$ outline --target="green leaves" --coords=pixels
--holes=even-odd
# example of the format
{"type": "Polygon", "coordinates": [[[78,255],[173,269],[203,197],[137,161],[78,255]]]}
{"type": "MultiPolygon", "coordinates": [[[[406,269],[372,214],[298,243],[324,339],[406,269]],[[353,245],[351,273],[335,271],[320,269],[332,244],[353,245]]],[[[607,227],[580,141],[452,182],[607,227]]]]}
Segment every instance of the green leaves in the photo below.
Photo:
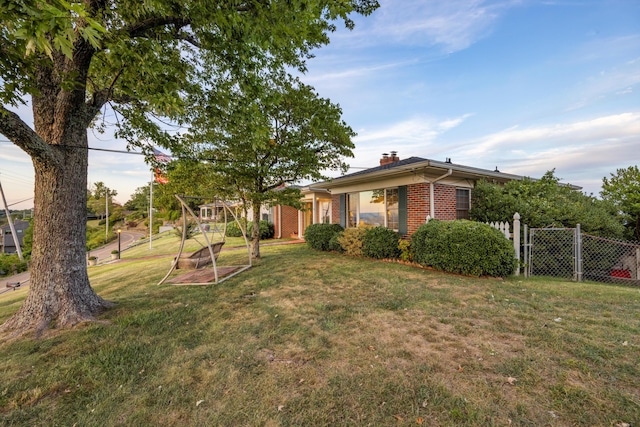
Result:
{"type": "Polygon", "coordinates": [[[510,181],[503,186],[479,180],[472,192],[472,208],[470,212],[472,219],[483,222],[502,221],[511,222],[516,211],[520,214],[522,223],[534,228],[555,227],[574,227],[580,222],[583,231],[600,236],[622,238],[623,228],[610,202],[600,200],[564,185],[560,184],[558,178],[554,176],[554,171],[548,171],[540,180],[526,178],[520,181],[510,181]]]}
{"type": "Polygon", "coordinates": [[[616,174],[611,174],[610,178],[604,177],[601,194],[602,198],[612,203],[624,216],[625,225],[628,231],[627,234],[628,238],[640,241],[640,171],[638,166],[630,166],[625,169],[618,169],[616,174]]]}
{"type": "Polygon", "coordinates": [[[88,15],[84,3],[70,2],[63,0],[57,0],[52,2],[21,2],[17,4],[10,1],[11,5],[0,4],[2,10],[7,6],[3,15],[3,26],[6,26],[8,38],[17,41],[24,41],[23,47],[25,56],[43,53],[53,60],[53,51],[59,51],[68,58],[72,58],[75,40],[81,36],[95,48],[99,47],[101,35],[107,30],[97,21],[88,15]]]}

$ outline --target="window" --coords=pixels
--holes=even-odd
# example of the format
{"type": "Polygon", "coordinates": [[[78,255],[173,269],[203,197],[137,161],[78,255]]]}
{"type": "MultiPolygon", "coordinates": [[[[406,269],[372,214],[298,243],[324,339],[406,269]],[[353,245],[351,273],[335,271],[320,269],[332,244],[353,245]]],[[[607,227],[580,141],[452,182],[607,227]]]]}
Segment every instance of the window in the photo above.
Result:
{"type": "Polygon", "coordinates": [[[470,199],[470,189],[456,189],[456,219],[469,219],[470,199]]]}
{"type": "Polygon", "coordinates": [[[357,193],[351,193],[346,195],[346,207],[347,227],[355,227],[359,225],[380,226],[385,226],[397,231],[399,226],[398,203],[398,188],[384,189],[365,191],[357,193]]]}
{"type": "Polygon", "coordinates": [[[326,223],[326,224],[330,223],[330,210],[331,206],[330,201],[322,200],[320,202],[319,200],[320,214],[320,222],[322,223],[326,223]]]}
{"type": "Polygon", "coordinates": [[[386,193],[387,225],[386,226],[391,229],[398,231],[399,227],[399,214],[398,216],[399,199],[398,188],[388,189],[387,188],[386,193]]]}
{"type": "Polygon", "coordinates": [[[347,197],[346,210],[347,208],[347,227],[356,227],[358,223],[357,215],[358,205],[358,193],[354,193],[352,194],[348,194],[347,197]]]}

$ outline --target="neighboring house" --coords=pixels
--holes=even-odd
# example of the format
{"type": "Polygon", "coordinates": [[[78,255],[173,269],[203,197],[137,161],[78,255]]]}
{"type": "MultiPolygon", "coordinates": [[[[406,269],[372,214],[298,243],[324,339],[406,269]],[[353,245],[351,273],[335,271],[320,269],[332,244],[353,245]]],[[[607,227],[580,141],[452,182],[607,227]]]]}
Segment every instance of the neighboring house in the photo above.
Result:
{"type": "MultiPolygon", "coordinates": [[[[0,237],[0,253],[12,254],[17,253],[16,243],[12,234],[9,224],[7,224],[0,227],[1,236],[0,237]]],[[[30,223],[27,221],[18,220],[14,220],[13,224],[17,235],[19,244],[22,249],[23,245],[23,240],[26,229],[29,227],[30,223]]]]}
{"type": "Polygon", "coordinates": [[[346,228],[361,225],[385,226],[395,230],[404,236],[410,235],[429,218],[451,220],[468,218],[471,198],[471,192],[478,180],[485,179],[499,183],[523,179],[523,176],[501,173],[497,169],[493,171],[455,164],[448,159],[443,162],[416,157],[400,160],[396,152],[383,155],[378,166],[327,181],[313,184],[302,189],[306,209],[299,211],[289,206],[274,206],[274,224],[277,237],[302,236],[307,225],[318,223],[336,223],[346,228]]]}

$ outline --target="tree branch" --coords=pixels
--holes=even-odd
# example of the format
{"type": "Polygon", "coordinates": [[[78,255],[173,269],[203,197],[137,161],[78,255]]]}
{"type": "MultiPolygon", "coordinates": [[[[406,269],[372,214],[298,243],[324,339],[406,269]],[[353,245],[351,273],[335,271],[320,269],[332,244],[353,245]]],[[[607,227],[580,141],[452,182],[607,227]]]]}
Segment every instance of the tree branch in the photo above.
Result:
{"type": "Polygon", "coordinates": [[[179,28],[183,27],[191,23],[191,19],[167,16],[155,17],[144,20],[127,27],[125,27],[125,31],[133,38],[146,36],[150,30],[167,25],[173,25],[179,28]]]}
{"type": "Polygon", "coordinates": [[[113,99],[113,89],[117,81],[121,75],[124,71],[124,68],[121,68],[113,79],[109,87],[102,89],[94,91],[93,96],[91,100],[87,106],[87,126],[99,112],[104,105],[108,102],[113,99]]]}
{"type": "Polygon", "coordinates": [[[4,106],[0,106],[0,132],[4,135],[12,142],[28,154],[33,159],[49,163],[53,162],[57,163],[61,160],[52,147],[48,144],[14,112],[7,110],[4,106]]]}

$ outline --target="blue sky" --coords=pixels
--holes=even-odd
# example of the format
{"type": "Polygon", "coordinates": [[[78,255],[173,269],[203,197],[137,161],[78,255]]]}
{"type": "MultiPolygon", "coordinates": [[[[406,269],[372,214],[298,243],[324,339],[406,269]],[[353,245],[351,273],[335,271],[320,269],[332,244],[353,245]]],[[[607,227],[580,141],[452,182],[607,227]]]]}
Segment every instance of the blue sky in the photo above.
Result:
{"type": "MultiPolygon", "coordinates": [[[[484,1],[480,0],[380,0],[381,6],[371,17],[357,17],[354,31],[341,29],[333,35],[331,44],[315,52],[302,81],[315,87],[320,95],[342,106],[344,119],[356,132],[354,158],[348,161],[355,168],[375,167],[382,153],[396,150],[400,158],[416,156],[482,168],[538,178],[551,168],[565,182],[582,186],[585,192],[599,194],[602,178],[619,169],[640,164],[640,2],[633,0],[484,1]]],[[[140,156],[90,152],[89,183],[101,181],[118,191],[117,201],[124,203],[132,192],[149,181],[151,172],[140,156]]],[[[32,197],[33,173],[29,158],[0,135],[0,177],[9,203],[32,197]]],[[[125,143],[90,131],[90,146],[123,150],[125,143]]],[[[26,120],[31,120],[28,110],[19,110],[26,120]]],[[[12,208],[32,206],[29,201],[12,208]]]]}

